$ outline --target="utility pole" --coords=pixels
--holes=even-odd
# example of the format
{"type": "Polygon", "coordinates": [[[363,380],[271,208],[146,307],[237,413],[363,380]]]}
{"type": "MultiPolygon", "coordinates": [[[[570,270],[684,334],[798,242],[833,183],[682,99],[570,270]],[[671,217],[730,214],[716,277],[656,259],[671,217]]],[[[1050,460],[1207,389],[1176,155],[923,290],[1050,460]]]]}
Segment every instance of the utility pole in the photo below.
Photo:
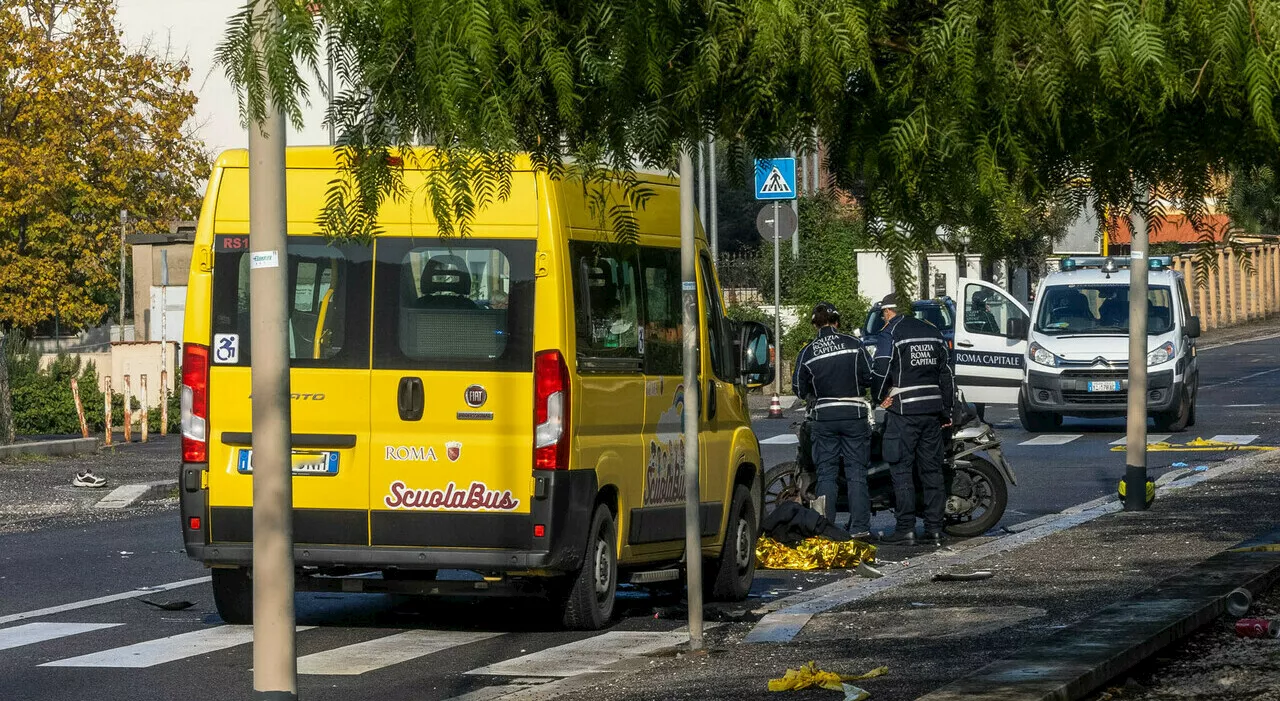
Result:
{"type": "MultiPolygon", "coordinates": [[[[798,223],[792,239],[792,255],[794,261],[798,261],[800,253],[800,228],[798,223]]],[[[797,192],[795,197],[791,199],[789,204],[796,216],[797,223],[799,220],[798,213],[798,206],[799,192],[797,192]]],[[[797,154],[793,148],[790,153],[790,157],[794,159],[797,154]]],[[[797,177],[797,190],[799,190],[799,182],[797,177]]],[[[781,344],[781,336],[777,343],[781,344]]],[[[777,221],[775,212],[775,223],[777,221]]]]}
{"type": "Polygon", "coordinates": [[[120,303],[119,309],[120,341],[124,341],[124,327],[126,315],[126,245],[125,241],[128,215],[127,210],[121,208],[119,217],[120,223],[119,281],[120,303]]]}
{"type": "MultiPolygon", "coordinates": [[[[261,122],[249,124],[250,289],[253,499],[253,557],[254,699],[260,701],[294,701],[297,697],[296,672],[291,463],[291,425],[287,306],[287,260],[285,146],[286,122],[282,110],[268,96],[267,111],[261,122]]],[[[262,28],[282,21],[273,3],[259,3],[257,25],[262,28]]],[[[262,29],[253,37],[257,51],[265,51],[262,29]]]]}
{"type": "Polygon", "coordinates": [[[709,208],[710,230],[709,236],[713,261],[718,265],[718,203],[717,199],[718,189],[718,175],[715,137],[713,133],[708,138],[708,150],[710,197],[709,208]]]}
{"type": "Polygon", "coordinates": [[[698,217],[705,233],[707,229],[707,217],[706,210],[707,198],[705,158],[704,156],[705,144],[700,143],[698,146],[697,161],[697,191],[698,205],[697,205],[698,217]]]}
{"type": "Polygon", "coordinates": [[[1126,488],[1124,507],[1126,511],[1146,510],[1147,457],[1146,444],[1147,429],[1148,277],[1148,243],[1147,206],[1149,194],[1145,185],[1140,185],[1134,196],[1134,205],[1130,220],[1132,232],[1130,260],[1129,308],[1128,391],[1125,482],[1126,488]]]}
{"type": "Polygon", "coordinates": [[[682,150],[680,160],[680,201],[683,322],[684,456],[685,514],[685,564],[687,581],[688,623],[691,651],[703,648],[703,609],[702,562],[699,478],[700,472],[699,434],[700,420],[699,337],[698,332],[699,304],[697,288],[697,257],[694,206],[694,166],[687,148],[682,150]]]}

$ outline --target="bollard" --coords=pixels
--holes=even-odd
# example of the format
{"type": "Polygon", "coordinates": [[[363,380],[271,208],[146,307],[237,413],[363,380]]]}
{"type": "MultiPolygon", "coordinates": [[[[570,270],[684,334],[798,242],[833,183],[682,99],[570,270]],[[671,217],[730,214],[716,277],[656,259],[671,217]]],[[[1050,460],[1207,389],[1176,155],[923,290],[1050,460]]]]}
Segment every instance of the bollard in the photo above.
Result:
{"type": "Polygon", "coordinates": [[[1226,294],[1226,277],[1227,271],[1225,253],[1220,247],[1217,253],[1218,270],[1217,271],[1217,292],[1218,302],[1216,308],[1217,327],[1221,327],[1226,325],[1228,316],[1226,310],[1227,303],[1226,294]]]}
{"type": "Polygon", "coordinates": [[[70,381],[71,388],[81,430],[82,434],[82,438],[89,438],[89,431],[80,394],[78,388],[78,383],[77,379],[73,377],[70,381]]]}
{"type": "Polygon", "coordinates": [[[149,398],[147,391],[147,378],[146,374],[140,374],[140,394],[141,398],[140,423],[141,442],[145,444],[148,440],[149,424],[148,416],[149,398]]]}
{"type": "Polygon", "coordinates": [[[105,434],[104,446],[112,446],[113,433],[112,416],[112,392],[111,375],[104,376],[104,412],[105,434]]]}
{"type": "Polygon", "coordinates": [[[1226,272],[1228,293],[1227,295],[1231,325],[1236,325],[1239,319],[1240,303],[1240,290],[1237,281],[1237,274],[1239,263],[1238,257],[1229,248],[1227,251],[1227,259],[1228,263],[1226,272]]]}
{"type": "Polygon", "coordinates": [[[129,444],[132,439],[132,430],[131,426],[132,422],[130,375],[123,375],[123,425],[124,443],[129,444]]]}

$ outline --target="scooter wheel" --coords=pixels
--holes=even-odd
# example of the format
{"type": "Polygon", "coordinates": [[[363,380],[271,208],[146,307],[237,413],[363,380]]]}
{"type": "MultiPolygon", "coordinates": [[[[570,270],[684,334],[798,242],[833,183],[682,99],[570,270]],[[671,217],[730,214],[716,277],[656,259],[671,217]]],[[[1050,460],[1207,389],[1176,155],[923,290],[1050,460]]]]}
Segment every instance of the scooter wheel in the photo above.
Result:
{"type": "Polygon", "coordinates": [[[1007,485],[1003,476],[993,463],[976,455],[968,458],[967,464],[957,464],[954,468],[955,478],[952,482],[958,481],[963,477],[969,481],[971,494],[965,497],[977,501],[972,510],[964,514],[949,516],[945,531],[951,536],[964,538],[980,536],[996,526],[1006,510],[1008,501],[1007,485]]]}

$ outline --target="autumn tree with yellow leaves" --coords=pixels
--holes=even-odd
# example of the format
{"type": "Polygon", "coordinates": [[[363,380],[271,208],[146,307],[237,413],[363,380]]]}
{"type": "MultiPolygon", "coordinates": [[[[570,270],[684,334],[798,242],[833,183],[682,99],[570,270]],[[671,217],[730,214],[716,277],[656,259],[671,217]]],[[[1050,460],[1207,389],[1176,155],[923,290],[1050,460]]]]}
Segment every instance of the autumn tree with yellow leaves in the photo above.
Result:
{"type": "MultiPolygon", "coordinates": [[[[193,218],[198,213],[201,181],[207,174],[208,158],[189,128],[197,98],[186,86],[191,73],[185,61],[125,45],[115,21],[115,3],[104,0],[0,0],[0,137],[0,335],[16,328],[29,328],[56,317],[66,326],[88,326],[118,313],[112,300],[118,299],[119,210],[128,209],[136,231],[165,231],[169,220],[193,218]]],[[[0,444],[12,438],[6,365],[0,361],[0,444]]]]}

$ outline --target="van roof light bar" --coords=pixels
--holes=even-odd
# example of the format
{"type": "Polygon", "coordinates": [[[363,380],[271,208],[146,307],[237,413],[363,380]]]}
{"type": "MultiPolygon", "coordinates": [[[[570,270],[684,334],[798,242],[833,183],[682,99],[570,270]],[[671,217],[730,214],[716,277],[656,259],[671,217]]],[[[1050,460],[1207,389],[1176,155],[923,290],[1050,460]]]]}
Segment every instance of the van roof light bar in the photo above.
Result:
{"type": "MultiPolygon", "coordinates": [[[[1099,269],[1106,273],[1115,272],[1120,269],[1129,268],[1131,263],[1130,258],[1124,258],[1093,256],[1083,257],[1064,257],[1061,261],[1061,270],[1066,271],[1085,269],[1099,269]]],[[[1173,256],[1153,256],[1149,258],[1148,267],[1152,270],[1164,270],[1172,267],[1173,256]]]]}

